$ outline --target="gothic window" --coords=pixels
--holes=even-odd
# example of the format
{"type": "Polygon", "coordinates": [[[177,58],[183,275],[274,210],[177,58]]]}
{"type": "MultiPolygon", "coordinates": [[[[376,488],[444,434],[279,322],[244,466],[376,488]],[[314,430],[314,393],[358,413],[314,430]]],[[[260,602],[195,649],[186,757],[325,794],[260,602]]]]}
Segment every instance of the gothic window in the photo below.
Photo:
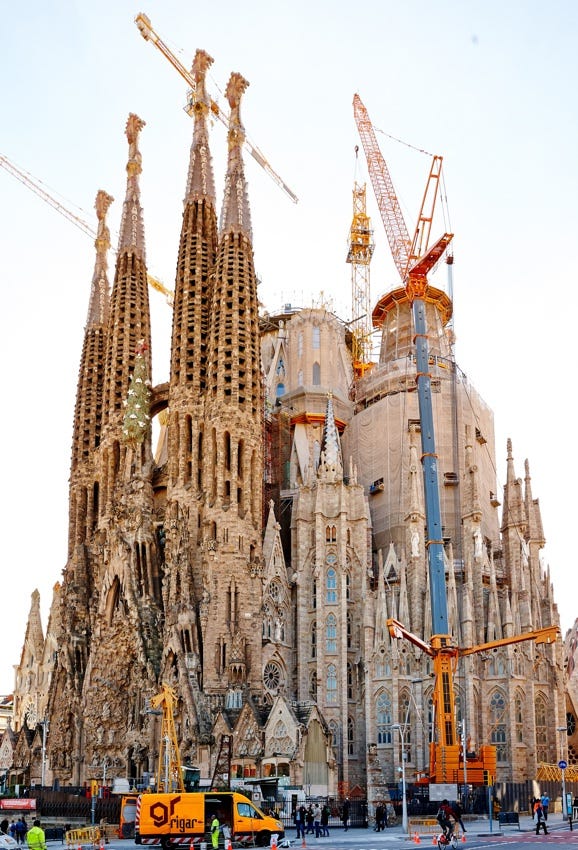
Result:
{"type": "Polygon", "coordinates": [[[506,713],[506,703],[503,693],[499,690],[495,690],[490,699],[490,741],[496,748],[496,753],[498,762],[507,761],[506,713]]]}
{"type": "Polygon", "coordinates": [[[310,631],[311,641],[311,658],[317,658],[317,627],[315,621],[311,627],[311,633],[310,631]]]}
{"type": "Polygon", "coordinates": [[[276,387],[276,398],[281,398],[285,393],[285,387],[284,383],[280,382],[279,382],[276,387]]]}
{"type": "Polygon", "coordinates": [[[347,648],[350,649],[352,648],[352,622],[351,615],[348,611],[347,614],[346,624],[347,632],[347,648]]]}
{"type": "Polygon", "coordinates": [[[352,665],[348,661],[347,666],[347,693],[349,701],[354,699],[354,677],[352,665]]]}
{"type": "Polygon", "coordinates": [[[279,582],[277,580],[273,580],[270,584],[268,589],[269,595],[275,602],[279,601],[282,595],[281,587],[279,582]]]}
{"type": "Polygon", "coordinates": [[[388,691],[382,689],[377,696],[376,703],[376,712],[377,740],[378,744],[392,744],[392,736],[391,727],[393,722],[391,696],[388,691]]]}
{"type": "Polygon", "coordinates": [[[331,542],[336,542],[336,525],[327,525],[326,528],[326,542],[330,543],[331,542]]]}
{"type": "Polygon", "coordinates": [[[524,737],[524,712],[523,714],[524,697],[522,691],[517,691],[514,700],[514,709],[515,739],[516,743],[523,743],[524,737]]]}
{"type": "Polygon", "coordinates": [[[242,692],[239,690],[229,690],[226,695],[225,703],[226,708],[231,709],[242,708],[243,703],[242,692]]]}
{"type": "Polygon", "coordinates": [[[354,722],[352,718],[348,716],[347,725],[347,737],[348,755],[354,755],[354,751],[355,731],[354,722]]]}
{"type": "Polygon", "coordinates": [[[312,368],[312,383],[314,386],[318,386],[321,384],[320,365],[318,362],[314,362],[312,368]]]}
{"type": "Polygon", "coordinates": [[[331,735],[331,746],[337,749],[339,746],[339,731],[338,724],[333,720],[329,722],[329,728],[331,735]]]}
{"type": "Polygon", "coordinates": [[[316,610],[317,606],[317,582],[314,578],[312,584],[312,606],[313,610],[316,610]]]}
{"type": "Polygon", "coordinates": [[[350,576],[349,572],[345,572],[346,590],[346,598],[349,602],[351,598],[350,593],[350,576]]]}
{"type": "Polygon", "coordinates": [[[311,671],[309,678],[309,695],[312,700],[317,701],[317,676],[315,671],[311,671]]]}
{"type": "Polygon", "coordinates": [[[514,649],[512,661],[512,666],[514,676],[524,677],[524,657],[522,652],[517,649],[514,649]]]}
{"type": "Polygon", "coordinates": [[[462,700],[461,696],[458,691],[455,695],[455,711],[456,721],[458,724],[462,722],[462,700]]]}
{"type": "Polygon", "coordinates": [[[504,657],[502,653],[496,653],[491,656],[488,673],[493,676],[504,677],[506,674],[506,666],[504,657]]]}
{"type": "Polygon", "coordinates": [[[330,604],[337,602],[337,574],[334,568],[328,568],[326,575],[326,602],[330,604]]]}
{"type": "Polygon", "coordinates": [[[538,695],[535,700],[534,710],[535,714],[536,744],[536,756],[538,762],[549,762],[548,745],[548,718],[546,702],[542,696],[538,695]]]}
{"type": "Polygon", "coordinates": [[[266,689],[270,691],[276,691],[279,687],[281,683],[282,677],[281,671],[279,665],[273,662],[268,662],[265,666],[263,677],[263,681],[266,689]]]}
{"type": "Polygon", "coordinates": [[[383,653],[376,661],[376,678],[389,678],[391,675],[391,665],[389,661],[383,653]]]}
{"type": "Polygon", "coordinates": [[[314,326],[312,330],[312,349],[320,349],[320,326],[314,326]]]}
{"type": "Polygon", "coordinates": [[[326,687],[326,698],[327,704],[337,704],[337,670],[335,665],[331,664],[327,666],[326,687]]]}
{"type": "Polygon", "coordinates": [[[326,653],[337,653],[337,621],[334,614],[329,614],[326,621],[326,653]]]}
{"type": "Polygon", "coordinates": [[[224,447],[225,467],[226,471],[230,471],[231,467],[231,438],[229,432],[225,432],[224,437],[224,447]]]}

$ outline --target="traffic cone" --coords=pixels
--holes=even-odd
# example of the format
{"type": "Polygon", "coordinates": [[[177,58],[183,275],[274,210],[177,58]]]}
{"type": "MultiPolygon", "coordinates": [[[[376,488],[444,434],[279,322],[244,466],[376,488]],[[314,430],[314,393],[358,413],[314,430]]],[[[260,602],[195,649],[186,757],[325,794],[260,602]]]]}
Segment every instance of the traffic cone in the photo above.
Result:
{"type": "Polygon", "coordinates": [[[308,845],[306,845],[306,840],[304,835],[303,834],[301,847],[304,848],[308,845]]]}
{"type": "Polygon", "coordinates": [[[461,841],[462,843],[466,843],[466,837],[465,832],[463,832],[461,837],[461,841]]]}
{"type": "Polygon", "coordinates": [[[278,835],[274,834],[271,837],[271,850],[277,850],[277,836],[278,835]]]}
{"type": "Polygon", "coordinates": [[[416,844],[420,844],[421,843],[421,839],[419,835],[420,834],[416,832],[416,836],[415,841],[416,844]]]}
{"type": "Polygon", "coordinates": [[[432,839],[432,845],[436,846],[438,842],[437,834],[436,836],[435,833],[432,839]]]}

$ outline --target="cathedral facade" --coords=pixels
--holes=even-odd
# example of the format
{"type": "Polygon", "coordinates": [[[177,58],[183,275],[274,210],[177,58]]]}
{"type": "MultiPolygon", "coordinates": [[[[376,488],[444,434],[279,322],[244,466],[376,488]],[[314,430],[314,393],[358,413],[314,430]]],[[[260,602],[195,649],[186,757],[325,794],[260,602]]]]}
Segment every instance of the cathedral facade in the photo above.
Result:
{"type": "MultiPolygon", "coordinates": [[[[323,306],[259,315],[250,212],[242,159],[244,132],[239,109],[247,81],[234,73],[226,90],[230,109],[228,167],[219,223],[207,126],[209,110],[203,79],[212,59],[200,50],[195,57],[196,104],[174,294],[170,380],[154,386],[143,211],[140,200],[142,119],[129,115],[127,181],[118,254],[111,291],[107,271],[109,195],[97,195],[98,237],[73,424],[68,553],[62,580],[56,587],[45,638],[37,621],[38,600],[34,598],[15,690],[14,734],[27,729],[44,736],[46,783],[77,786],[106,776],[140,786],[157,770],[160,726],[149,702],[165,682],[178,694],[176,724],[183,761],[198,767],[205,784],[214,775],[222,738],[231,738],[230,777],[234,785],[265,777],[324,797],[356,794],[374,804],[397,782],[403,758],[409,782],[425,773],[434,729],[432,661],[414,645],[391,638],[386,623],[392,616],[425,641],[431,637],[430,596],[411,307],[401,289],[382,297],[373,316],[383,331],[379,360],[362,378],[355,375],[345,325],[323,306]],[[160,424],[153,447],[153,419],[160,424]]],[[[470,647],[559,623],[552,585],[541,554],[546,540],[526,461],[523,480],[516,477],[512,444],[506,448],[506,484],[498,495],[492,413],[453,361],[450,298],[431,286],[426,299],[449,617],[452,637],[459,646],[470,647]]],[[[461,658],[455,674],[457,719],[466,752],[488,743],[497,746],[497,781],[523,781],[535,777],[538,762],[558,761],[558,727],[567,721],[562,644],[505,643],[499,650],[461,658]]]]}

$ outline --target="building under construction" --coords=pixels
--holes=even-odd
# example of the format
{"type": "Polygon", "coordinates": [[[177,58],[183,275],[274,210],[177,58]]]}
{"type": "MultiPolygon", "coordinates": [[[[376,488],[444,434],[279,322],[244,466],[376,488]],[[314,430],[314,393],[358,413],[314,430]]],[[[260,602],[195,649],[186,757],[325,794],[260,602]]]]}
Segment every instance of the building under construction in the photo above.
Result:
{"type": "MultiPolygon", "coordinates": [[[[249,202],[244,175],[241,101],[247,82],[233,74],[229,83],[228,164],[219,225],[208,134],[209,99],[203,88],[210,57],[199,51],[194,66],[196,105],[174,292],[170,381],[154,386],[143,213],[139,197],[141,119],[132,114],[127,121],[127,186],[112,290],[107,271],[109,195],[98,193],[98,236],[78,382],[72,441],[68,553],[44,634],[35,594],[16,682],[10,780],[76,786],[106,777],[142,786],[155,771],[159,755],[159,722],[149,703],[165,683],[176,693],[174,722],[183,762],[199,767],[202,783],[213,777],[222,739],[228,739],[231,785],[261,778],[317,796],[361,796],[372,806],[398,782],[402,761],[410,783],[428,775],[436,733],[435,664],[414,642],[393,638],[387,620],[401,622],[427,645],[432,635],[426,501],[423,477],[412,301],[403,284],[380,297],[373,310],[373,324],[381,329],[379,359],[368,363],[367,326],[351,331],[327,309],[290,306],[259,315],[249,202]],[[153,419],[161,422],[159,443],[153,447],[153,419]],[[41,778],[36,751],[44,736],[41,778]]],[[[514,640],[559,622],[548,567],[542,560],[545,534],[527,460],[520,479],[512,442],[497,449],[505,458],[505,487],[497,492],[493,414],[454,361],[450,295],[428,284],[424,296],[442,522],[443,571],[447,589],[448,633],[457,647],[494,645],[494,649],[458,657],[453,674],[454,718],[466,764],[484,746],[495,746],[497,782],[533,780],[540,762],[557,763],[562,742],[558,730],[575,711],[565,692],[562,643],[514,640]]],[[[576,730],[562,740],[564,756],[576,763],[576,730]]],[[[361,263],[371,258],[364,242],[361,263]]]]}

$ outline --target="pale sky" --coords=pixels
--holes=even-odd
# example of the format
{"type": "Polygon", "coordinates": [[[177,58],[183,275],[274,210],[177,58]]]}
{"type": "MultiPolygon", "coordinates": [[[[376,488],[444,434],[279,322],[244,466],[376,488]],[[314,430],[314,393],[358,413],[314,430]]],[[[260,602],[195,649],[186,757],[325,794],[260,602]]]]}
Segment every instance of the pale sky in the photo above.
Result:
{"type": "MultiPolygon", "coordinates": [[[[300,199],[296,206],[249,156],[245,156],[261,302],[272,312],[288,302],[302,307],[331,299],[337,316],[351,320],[351,267],[345,262],[354,182],[368,180],[362,153],[357,168],[354,150],[359,141],[352,110],[353,94],[359,92],[374,125],[411,233],[431,162],[419,149],[444,156],[445,190],[454,240],[455,359],[495,414],[498,495],[505,481],[506,438],[512,438],[517,477],[524,477],[524,459],[529,459],[534,497],[540,500],[550,568],[564,633],[578,616],[576,556],[570,542],[578,469],[574,444],[576,297],[575,253],[578,198],[576,88],[578,77],[578,3],[555,0],[547,4],[530,0],[369,0],[357,4],[340,0],[212,2],[106,0],[3,3],[0,77],[3,81],[0,153],[44,183],[46,191],[95,228],[94,198],[101,187],[115,197],[108,219],[113,235],[118,229],[126,181],[126,119],[134,111],[147,122],[139,140],[144,165],[141,180],[149,270],[172,289],[193,122],[183,110],[188,86],[156,48],[142,39],[133,20],[143,10],[161,37],[189,68],[196,48],[206,49],[215,59],[207,84],[211,95],[226,109],[223,93],[231,70],[241,72],[250,82],[241,109],[247,135],[300,199]]],[[[3,632],[0,660],[0,694],[12,691],[33,590],[40,590],[44,628],[54,585],[66,563],[70,450],[77,377],[94,261],[92,240],[0,167],[3,308],[0,315],[0,351],[4,400],[0,437],[3,448],[3,632]]],[[[371,271],[372,303],[399,282],[369,180],[367,194],[376,245],[371,271]]],[[[167,379],[171,312],[160,294],[152,292],[154,384],[167,379]]],[[[220,207],[226,150],[225,128],[216,122],[211,141],[220,207]]],[[[441,220],[432,229],[436,239],[449,225],[441,220]]],[[[111,253],[108,273],[112,284],[115,258],[111,253]]]]}

